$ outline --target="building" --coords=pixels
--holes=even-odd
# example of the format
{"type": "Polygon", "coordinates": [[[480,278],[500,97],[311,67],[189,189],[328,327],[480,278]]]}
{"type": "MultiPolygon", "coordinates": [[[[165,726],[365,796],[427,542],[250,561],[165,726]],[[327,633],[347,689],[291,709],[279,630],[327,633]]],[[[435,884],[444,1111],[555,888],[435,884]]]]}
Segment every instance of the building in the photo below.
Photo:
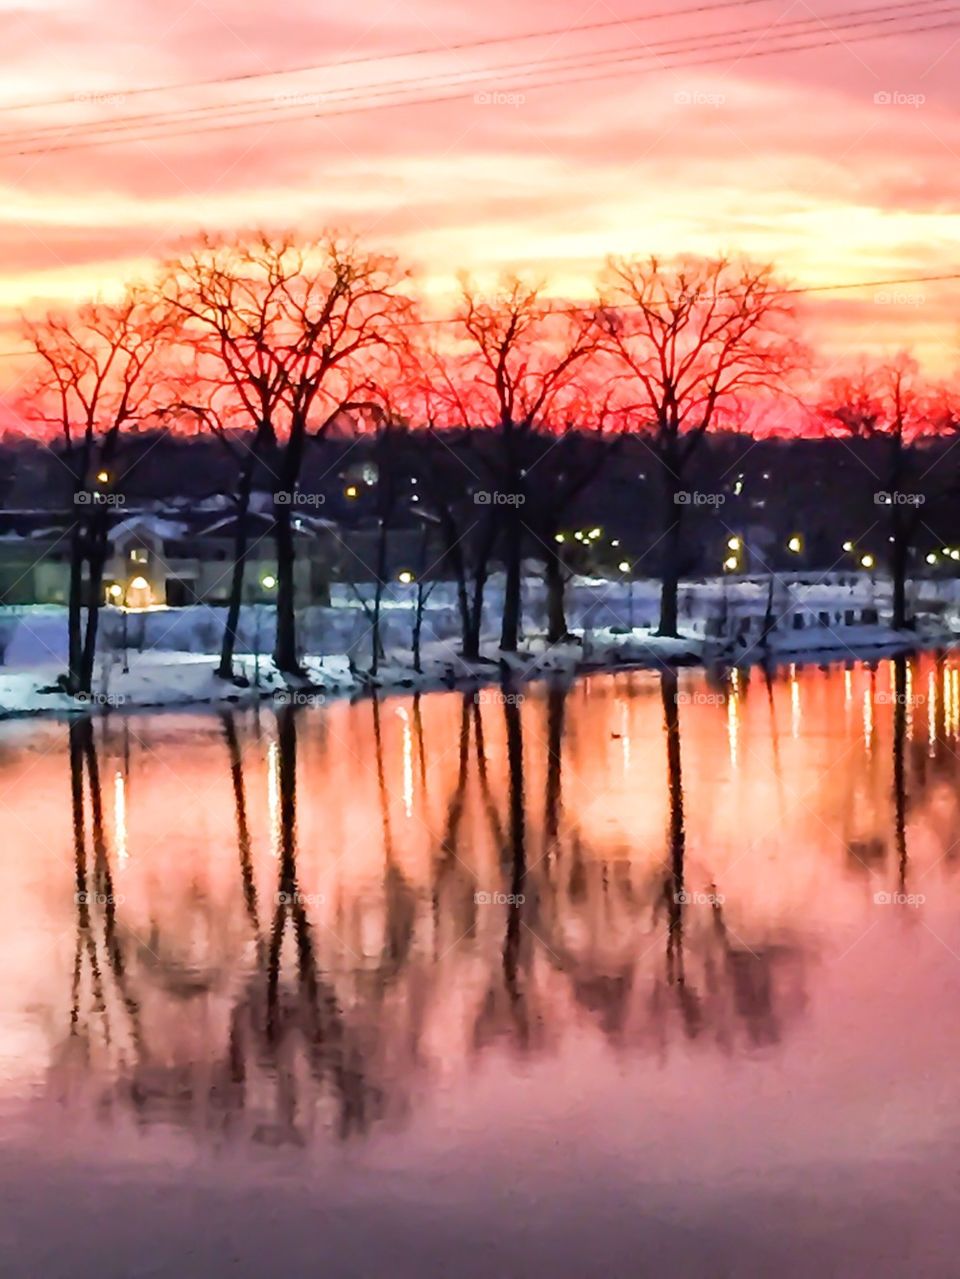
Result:
{"type": "MultiPolygon", "coordinates": [[[[109,533],[110,551],[104,570],[104,599],[133,608],[164,606],[177,607],[199,602],[223,606],[229,601],[237,517],[220,503],[201,510],[115,511],[109,533]]],[[[0,511],[0,605],[66,604],[69,586],[71,520],[49,511],[0,511]]],[[[327,603],[331,581],[339,574],[342,546],[334,525],[311,516],[295,516],[293,525],[297,548],[295,571],[297,601],[305,605],[327,603]]],[[[267,510],[251,510],[248,517],[248,552],[245,599],[251,602],[268,602],[275,596],[276,564],[271,516],[267,510]]]]}

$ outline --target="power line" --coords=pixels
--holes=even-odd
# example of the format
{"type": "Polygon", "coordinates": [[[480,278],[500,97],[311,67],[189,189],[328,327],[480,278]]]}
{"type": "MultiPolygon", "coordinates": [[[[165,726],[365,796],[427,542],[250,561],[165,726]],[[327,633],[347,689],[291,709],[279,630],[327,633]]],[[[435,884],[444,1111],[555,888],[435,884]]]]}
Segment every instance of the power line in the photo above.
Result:
{"type": "MultiPolygon", "coordinates": [[[[343,112],[303,112],[301,103],[277,103],[275,99],[262,98],[233,104],[215,104],[161,113],[145,113],[72,126],[48,125],[33,130],[30,134],[0,133],[0,144],[17,144],[17,150],[0,154],[32,154],[101,145],[109,142],[146,140],[147,134],[163,138],[180,136],[179,131],[162,126],[190,123],[189,132],[220,131],[231,125],[239,127],[266,114],[281,120],[300,120],[343,112]],[[212,124],[196,123],[202,116],[216,116],[212,124]],[[128,139],[118,136],[131,132],[141,136],[128,139]],[[74,143],[71,134],[87,134],[74,143]],[[52,146],[36,145],[53,138],[52,146]]],[[[476,85],[513,71],[525,76],[544,74],[555,67],[565,72],[643,61],[652,62],[668,70],[662,58],[695,52],[704,45],[700,35],[649,42],[586,53],[566,54],[547,59],[500,64],[479,69],[442,72],[413,80],[406,78],[333,90],[313,96],[322,97],[331,105],[358,100],[361,111],[389,105],[409,105],[409,101],[396,96],[403,91],[476,85]]],[[[754,46],[758,39],[773,33],[774,39],[794,41],[825,29],[843,43],[843,37],[863,27],[871,28],[901,21],[918,22],[942,14],[960,14],[951,0],[898,0],[893,4],[834,11],[826,15],[775,24],[734,28],[716,34],[710,48],[732,53],[741,45],[754,46]]],[[[458,95],[443,95],[445,101],[458,95]]],[[[418,101],[436,100],[418,96],[418,101]]],[[[763,50],[764,55],[778,50],[763,50]]]]}
{"type": "MultiPolygon", "coordinates": [[[[712,2],[676,9],[636,14],[625,17],[464,41],[422,47],[393,52],[385,52],[243,73],[109,91],[119,93],[125,98],[224,84],[239,83],[324,70],[463,51],[615,28],[662,20],[764,4],[770,0],[716,0],[712,2]]],[[[78,105],[74,95],[27,100],[0,106],[0,114],[61,105],[78,105]]]]}
{"type": "MultiPolygon", "coordinates": [[[[761,48],[749,48],[735,57],[737,62],[784,53],[802,52],[838,45],[849,45],[896,36],[900,37],[956,28],[960,23],[960,10],[950,9],[958,16],[947,21],[903,28],[847,34],[843,31],[830,31],[826,39],[761,48]]],[[[126,138],[109,136],[109,125],[102,126],[103,134],[81,141],[0,152],[1,157],[84,150],[118,141],[140,142],[171,139],[184,136],[195,136],[198,132],[218,133],[250,128],[253,122],[245,119],[232,122],[198,125],[182,129],[146,132],[126,138]]],[[[657,66],[608,71],[591,70],[585,75],[560,77],[546,80],[520,80],[516,88],[535,89],[586,83],[599,79],[608,80],[634,76],[639,71],[661,71],[712,65],[729,61],[730,49],[704,58],[665,63],[661,61],[657,66]]],[[[470,97],[475,79],[470,88],[452,93],[423,97],[390,98],[386,101],[371,101],[330,111],[313,111],[282,115],[283,122],[290,123],[306,120],[331,118],[391,107],[415,106],[450,102],[470,97]]],[[[634,63],[643,60],[638,54],[607,61],[634,63]]],[[[723,41],[712,41],[711,48],[723,47],[723,41]]],[[[880,20],[876,23],[900,21],[898,17],[880,20]]],[[[500,75],[499,69],[490,74],[500,75]]]]}
{"type": "MultiPolygon", "coordinates": [[[[771,290],[772,294],[782,296],[841,291],[870,288],[887,288],[918,284],[960,281],[960,272],[940,274],[795,286],[771,290]]],[[[425,318],[403,322],[403,327],[430,327],[463,323],[459,316],[425,318]]],[[[597,302],[571,307],[553,308],[543,311],[543,315],[567,315],[590,314],[599,309],[597,302]]],[[[25,348],[18,350],[0,351],[0,359],[29,357],[37,353],[31,348],[25,348]]],[[[624,305],[613,309],[627,311],[637,309],[636,305],[624,305]]]]}

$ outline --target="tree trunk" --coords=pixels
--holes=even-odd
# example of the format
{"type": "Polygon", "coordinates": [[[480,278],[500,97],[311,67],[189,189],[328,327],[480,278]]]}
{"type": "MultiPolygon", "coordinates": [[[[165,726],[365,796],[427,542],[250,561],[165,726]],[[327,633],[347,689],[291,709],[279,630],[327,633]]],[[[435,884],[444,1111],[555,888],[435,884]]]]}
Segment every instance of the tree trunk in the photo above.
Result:
{"type": "Polygon", "coordinates": [[[489,519],[478,546],[474,565],[472,599],[469,608],[463,646],[463,655],[466,660],[476,661],[480,660],[480,643],[483,620],[483,608],[485,588],[488,574],[488,565],[496,535],[496,526],[493,520],[489,519]]]}
{"type": "Polygon", "coordinates": [[[302,674],[297,652],[295,610],[295,583],[294,579],[295,555],[292,521],[292,506],[290,502],[278,502],[275,497],[273,508],[277,567],[276,634],[275,640],[274,661],[280,672],[297,675],[302,674]]]}
{"type": "Polygon", "coordinates": [[[255,453],[251,449],[241,470],[237,494],[236,527],[234,539],[234,555],[228,609],[221,647],[220,660],[217,672],[218,677],[225,680],[232,680],[234,675],[233,665],[241,612],[249,538],[248,514],[256,459],[255,453]]]}
{"type": "Polygon", "coordinates": [[[467,657],[468,638],[471,632],[471,614],[466,569],[461,542],[452,514],[447,506],[441,503],[438,510],[446,549],[445,555],[452,567],[456,584],[457,600],[461,630],[461,647],[463,656],[467,657]]]}
{"type": "Polygon", "coordinates": [[[663,519],[660,620],[657,634],[662,637],[678,637],[678,599],[681,529],[683,505],[679,499],[682,495],[678,460],[672,451],[660,460],[663,519]]]}
{"type": "Polygon", "coordinates": [[[896,630],[906,629],[910,624],[907,614],[906,593],[906,585],[908,554],[908,541],[901,517],[895,512],[894,521],[893,544],[891,548],[892,604],[892,626],[896,630]]]}
{"type": "Polygon", "coordinates": [[[422,674],[421,642],[424,608],[424,595],[422,579],[418,579],[418,584],[414,623],[412,634],[412,654],[414,671],[418,674],[422,674]]]}
{"type": "MultiPolygon", "coordinates": [[[[501,651],[516,653],[518,646],[521,612],[521,550],[522,532],[518,504],[508,505],[504,522],[505,540],[505,561],[506,573],[504,605],[500,642],[501,651]]],[[[512,496],[518,496],[515,488],[512,496]]]]}
{"type": "Polygon", "coordinates": [[[480,644],[485,586],[487,578],[487,564],[484,558],[474,568],[472,597],[463,640],[463,657],[470,661],[480,661],[480,644]]]}
{"type": "Polygon", "coordinates": [[[98,517],[91,532],[88,565],[89,563],[88,597],[86,603],[86,625],[84,630],[79,679],[79,691],[89,694],[92,689],[104,571],[107,555],[107,544],[106,513],[98,517]]]}
{"type": "Polygon", "coordinates": [[[81,690],[82,644],[82,582],[84,558],[84,539],[81,524],[78,519],[74,524],[71,532],[68,607],[68,688],[71,693],[76,693],[81,690]]]}
{"type": "Polygon", "coordinates": [[[379,668],[379,662],[382,650],[380,632],[382,596],[385,583],[386,569],[387,525],[385,520],[381,518],[379,525],[377,547],[376,578],[372,628],[372,653],[371,674],[376,675],[379,668]]]}
{"type": "Polygon", "coordinates": [[[560,552],[554,546],[552,540],[546,558],[546,575],[548,626],[547,639],[550,644],[560,643],[568,637],[568,631],[565,613],[565,585],[564,568],[560,552]]]}

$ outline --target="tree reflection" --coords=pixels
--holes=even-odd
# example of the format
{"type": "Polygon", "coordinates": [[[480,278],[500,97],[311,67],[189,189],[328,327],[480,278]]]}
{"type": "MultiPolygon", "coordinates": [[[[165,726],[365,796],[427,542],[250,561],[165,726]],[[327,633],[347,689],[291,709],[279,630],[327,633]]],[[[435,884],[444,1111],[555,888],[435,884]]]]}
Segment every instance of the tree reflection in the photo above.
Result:
{"type": "MultiPolygon", "coordinates": [[[[776,1043],[803,1003],[803,954],[792,941],[770,940],[745,903],[724,900],[690,835],[677,673],[664,670],[653,689],[647,679],[628,684],[628,708],[643,710],[658,693],[662,724],[663,791],[649,770],[630,778],[643,803],[662,803],[667,843],[602,837],[603,796],[591,795],[581,784],[582,754],[570,728],[589,699],[571,707],[569,689],[560,682],[520,696],[506,686],[497,694],[445,694],[449,728],[434,742],[432,704],[369,701],[351,708],[369,749],[357,766],[358,810],[371,817],[361,844],[333,847],[323,821],[302,854],[300,826],[331,798],[323,773],[338,745],[310,710],[278,707],[269,753],[271,827],[263,829],[264,737],[250,712],[227,711],[215,723],[227,842],[234,845],[232,903],[184,869],[146,887],[147,899],[121,909],[103,810],[98,751],[91,721],[71,724],[69,750],[76,898],[76,947],[70,989],[70,1035],[86,1044],[82,1070],[98,1091],[101,1110],[127,1109],[139,1125],[171,1121],[207,1137],[303,1147],[325,1130],[342,1139],[367,1134],[375,1123],[403,1117],[437,1070],[450,1070],[456,1027],[465,1053],[482,1054],[497,1042],[522,1055],[551,1052],[567,1032],[596,1033],[619,1051],[668,1053],[676,1039],[727,1051],[776,1043]]],[[[587,749],[630,728],[623,718],[616,733],[586,739],[587,749]]],[[[151,852],[133,847],[132,865],[151,852]]]]}

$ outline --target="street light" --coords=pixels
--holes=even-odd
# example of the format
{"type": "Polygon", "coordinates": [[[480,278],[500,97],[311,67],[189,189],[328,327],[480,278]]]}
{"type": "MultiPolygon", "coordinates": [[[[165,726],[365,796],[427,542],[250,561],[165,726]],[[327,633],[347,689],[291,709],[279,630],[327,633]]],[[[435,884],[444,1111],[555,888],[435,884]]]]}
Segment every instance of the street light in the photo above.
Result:
{"type": "Polygon", "coordinates": [[[742,544],[742,539],[738,536],[734,535],[728,539],[727,544],[728,549],[732,551],[740,551],[742,544]]]}
{"type": "Polygon", "coordinates": [[[842,548],[844,552],[851,553],[854,549],[854,542],[847,540],[842,544],[842,548]]]}
{"type": "Polygon", "coordinates": [[[862,567],[866,569],[872,569],[875,565],[875,559],[873,555],[869,554],[862,555],[860,562],[862,567]]]}
{"type": "Polygon", "coordinates": [[[277,583],[277,581],[275,577],[271,575],[266,575],[261,579],[261,583],[264,588],[268,590],[274,589],[277,583]]]}
{"type": "Polygon", "coordinates": [[[723,567],[728,571],[735,571],[738,565],[738,559],[734,556],[728,556],[723,563],[723,567]]]}
{"type": "Polygon", "coordinates": [[[405,585],[411,584],[414,580],[414,574],[408,570],[402,570],[398,575],[399,582],[405,585]]]}
{"type": "Polygon", "coordinates": [[[103,485],[109,482],[110,476],[106,470],[102,470],[97,473],[96,480],[103,485]]]}
{"type": "Polygon", "coordinates": [[[800,536],[795,534],[788,539],[787,546],[792,553],[800,553],[802,549],[802,540],[800,536]]]}

